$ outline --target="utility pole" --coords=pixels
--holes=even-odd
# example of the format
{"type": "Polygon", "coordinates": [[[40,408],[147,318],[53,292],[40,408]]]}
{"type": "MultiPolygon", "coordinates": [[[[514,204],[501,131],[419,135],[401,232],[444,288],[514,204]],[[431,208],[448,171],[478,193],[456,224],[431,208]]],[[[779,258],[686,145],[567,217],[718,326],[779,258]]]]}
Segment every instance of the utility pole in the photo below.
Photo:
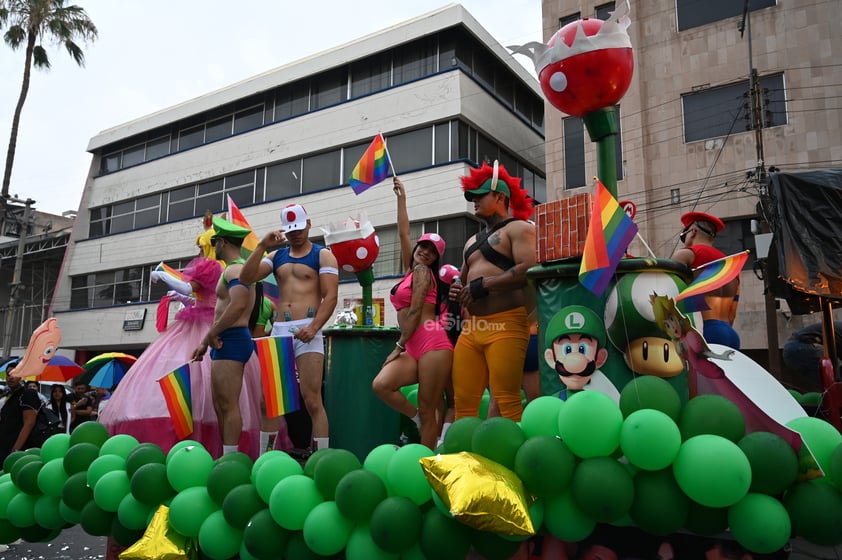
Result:
{"type": "MultiPolygon", "coordinates": [[[[754,172],[754,179],[762,201],[767,193],[765,160],[764,156],[763,135],[764,122],[761,89],[759,83],[757,69],[753,66],[750,0],[745,0],[742,19],[739,29],[742,37],[743,32],[747,32],[749,77],[749,105],[751,126],[754,131],[756,152],[756,166],[754,172]]],[[[771,281],[768,269],[763,262],[765,312],[768,352],[768,369],[775,375],[779,375],[781,371],[781,364],[777,323],[777,301],[771,289],[771,281]]]]}
{"type": "MultiPolygon", "coordinates": [[[[22,268],[26,242],[29,236],[32,205],[36,201],[26,198],[22,222],[20,225],[20,232],[12,281],[10,288],[10,299],[6,314],[5,320],[3,354],[4,358],[9,358],[11,353],[12,331],[14,324],[14,316],[15,308],[21,299],[21,293],[24,287],[21,282],[22,268]]],[[[18,199],[13,202],[21,202],[18,199]]]]}

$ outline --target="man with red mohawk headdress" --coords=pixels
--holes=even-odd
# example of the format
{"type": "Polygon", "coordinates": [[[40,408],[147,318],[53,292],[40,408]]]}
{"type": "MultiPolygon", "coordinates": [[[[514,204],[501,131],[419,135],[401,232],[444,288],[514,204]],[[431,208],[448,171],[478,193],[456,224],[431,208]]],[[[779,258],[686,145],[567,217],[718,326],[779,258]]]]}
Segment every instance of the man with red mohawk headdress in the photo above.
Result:
{"type": "Polygon", "coordinates": [[[486,230],[469,239],[465,246],[461,271],[461,285],[452,284],[449,295],[466,308],[470,317],[464,324],[453,355],[453,377],[456,418],[478,415],[484,389],[489,386],[502,416],[519,421],[522,413],[521,388],[524,360],[530,335],[528,315],[533,300],[528,293],[526,271],[535,264],[535,227],[528,220],[532,214],[532,200],[521,187],[521,180],[510,176],[504,167],[495,161],[493,166],[484,163],[480,169],[471,169],[470,175],[461,179],[465,198],[474,204],[475,215],[486,223],[486,230]]]}

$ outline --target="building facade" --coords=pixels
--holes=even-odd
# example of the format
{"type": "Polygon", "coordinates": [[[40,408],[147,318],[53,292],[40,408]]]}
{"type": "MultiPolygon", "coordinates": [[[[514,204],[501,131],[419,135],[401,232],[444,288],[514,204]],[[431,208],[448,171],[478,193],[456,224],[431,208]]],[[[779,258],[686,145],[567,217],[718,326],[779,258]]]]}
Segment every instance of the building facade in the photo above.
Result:
{"type": "MultiPolygon", "coordinates": [[[[386,299],[386,324],[395,323],[387,292],[400,276],[395,202],[390,179],[356,197],[348,185],[349,174],[376,133],[383,132],[395,170],[406,186],[413,235],[437,231],[449,244],[443,261],[461,265],[461,247],[479,226],[461,192],[459,180],[473,164],[499,159],[540,202],[547,199],[544,174],[543,99],[535,79],[459,5],[452,5],[391,28],[100,133],[89,144],[92,162],[52,310],[63,331],[62,347],[76,349],[78,360],[100,351],[139,351],[155,338],[155,308],[166,287],[149,282],[150,270],[162,260],[179,269],[197,253],[195,243],[206,209],[218,215],[226,210],[229,195],[259,236],[280,226],[280,209],[293,202],[303,204],[312,218],[311,239],[320,242],[324,227],[365,213],[380,237],[380,255],[374,267],[373,297],[386,299]]],[[[338,313],[345,298],[361,298],[361,288],[353,275],[341,275],[338,313]]]]}
{"type": "MultiPolygon", "coordinates": [[[[618,197],[636,204],[639,230],[658,257],[668,258],[677,247],[681,213],[696,210],[719,215],[728,225],[715,244],[728,254],[750,248],[753,253],[741,276],[742,292],[736,327],[742,338],[743,349],[767,350],[767,313],[775,315],[780,343],[807,318],[791,318],[784,301],[766,303],[761,271],[755,265],[756,252],[754,233],[762,231],[764,218],[758,204],[765,188],[764,174],[778,170],[790,172],[842,166],[842,112],[839,108],[838,84],[842,83],[842,36],[839,32],[838,4],[829,0],[805,3],[794,0],[650,0],[645,2],[632,0],[629,32],[636,57],[633,83],[618,107],[621,125],[617,159],[618,197]],[[747,95],[753,78],[759,85],[754,105],[747,95]]],[[[588,179],[597,173],[596,152],[579,118],[567,116],[548,104],[546,110],[546,148],[548,199],[562,198],[591,187],[588,179]]],[[[548,40],[561,26],[584,17],[607,19],[615,2],[579,0],[544,0],[542,11],[544,40],[548,40]]],[[[632,254],[647,254],[642,244],[632,244],[632,254]]]]}

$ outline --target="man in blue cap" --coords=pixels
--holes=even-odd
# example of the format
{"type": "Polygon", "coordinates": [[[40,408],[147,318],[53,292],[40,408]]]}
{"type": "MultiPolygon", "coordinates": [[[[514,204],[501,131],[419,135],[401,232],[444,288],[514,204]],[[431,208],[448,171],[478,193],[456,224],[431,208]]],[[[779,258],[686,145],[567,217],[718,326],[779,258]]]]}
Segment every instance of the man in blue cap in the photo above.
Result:
{"type": "Polygon", "coordinates": [[[243,240],[251,231],[214,216],[213,221],[214,234],[211,240],[217,257],[227,263],[216,289],[217,299],[213,323],[206,336],[193,353],[193,361],[199,361],[210,346],[212,363],[212,394],[223,445],[223,454],[237,452],[243,423],[239,402],[243,381],[244,367],[255,350],[249,326],[249,320],[254,303],[254,288],[240,282],[240,273],[244,263],[240,250],[243,240]]]}

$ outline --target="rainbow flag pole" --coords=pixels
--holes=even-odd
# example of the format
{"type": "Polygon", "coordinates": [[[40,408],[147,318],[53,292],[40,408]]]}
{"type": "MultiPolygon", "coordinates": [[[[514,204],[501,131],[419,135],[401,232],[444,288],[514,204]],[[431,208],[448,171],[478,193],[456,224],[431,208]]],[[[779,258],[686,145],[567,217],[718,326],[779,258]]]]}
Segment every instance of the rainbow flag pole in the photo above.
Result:
{"type": "Polygon", "coordinates": [[[168,410],[172,419],[176,435],[179,440],[186,439],[193,431],[192,401],[190,381],[190,363],[183,365],[159,379],[158,382],[164,395],[168,410]]]}
{"type": "Polygon", "coordinates": [[[695,279],[674,299],[677,301],[694,296],[704,294],[723,286],[738,276],[748,258],[750,251],[746,250],[741,252],[726,256],[704,264],[691,270],[696,274],[695,279]]]}
{"type": "Polygon", "coordinates": [[[293,345],[293,339],[290,335],[279,337],[263,337],[254,339],[260,366],[261,381],[264,393],[267,418],[272,418],[293,412],[299,409],[299,389],[293,345]]]}
{"type": "Polygon", "coordinates": [[[367,148],[354,168],[349,179],[349,185],[357,196],[369,188],[384,180],[388,175],[390,167],[394,172],[394,167],[383,137],[382,133],[378,133],[367,148]]]}

